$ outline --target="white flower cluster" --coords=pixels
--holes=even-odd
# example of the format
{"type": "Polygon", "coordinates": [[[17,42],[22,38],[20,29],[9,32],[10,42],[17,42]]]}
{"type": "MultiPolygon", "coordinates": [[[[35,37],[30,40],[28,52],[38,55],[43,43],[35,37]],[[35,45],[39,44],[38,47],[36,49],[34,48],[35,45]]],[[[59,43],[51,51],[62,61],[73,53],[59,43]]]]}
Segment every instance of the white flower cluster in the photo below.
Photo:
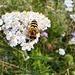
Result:
{"type": "Polygon", "coordinates": [[[75,44],[75,37],[73,37],[69,42],[69,44],[75,44]]]}
{"type": "Polygon", "coordinates": [[[72,12],[73,8],[72,9],[73,5],[72,6],[73,1],[71,0],[65,0],[64,5],[66,5],[68,7],[64,9],[67,11],[72,12]]]}
{"type": "Polygon", "coordinates": [[[65,50],[61,48],[59,50],[59,54],[61,55],[65,55],[65,50]]]}
{"type": "Polygon", "coordinates": [[[75,20],[75,14],[69,16],[73,19],[74,22],[75,20]]]}
{"type": "Polygon", "coordinates": [[[10,13],[7,12],[5,15],[2,15],[2,19],[0,19],[0,25],[2,25],[1,28],[2,31],[3,29],[5,36],[6,34],[6,39],[8,40],[11,47],[13,47],[14,45],[14,47],[19,44],[20,44],[21,47],[22,45],[22,50],[26,50],[26,48],[29,52],[31,49],[32,48],[34,48],[33,45],[38,42],[38,38],[40,37],[40,33],[38,33],[36,39],[34,41],[30,42],[31,41],[27,42],[26,43],[26,39],[30,39],[31,38],[27,37],[27,34],[29,34],[29,32],[27,28],[28,27],[32,26],[31,25],[31,22],[35,19],[37,21],[38,25],[38,29],[43,31],[47,29],[47,27],[48,27],[52,26],[50,24],[50,20],[42,14],[37,12],[28,11],[28,12],[25,11],[21,12],[17,11],[13,11],[10,13]],[[20,21],[24,23],[23,24],[21,23],[20,22],[20,21]]]}

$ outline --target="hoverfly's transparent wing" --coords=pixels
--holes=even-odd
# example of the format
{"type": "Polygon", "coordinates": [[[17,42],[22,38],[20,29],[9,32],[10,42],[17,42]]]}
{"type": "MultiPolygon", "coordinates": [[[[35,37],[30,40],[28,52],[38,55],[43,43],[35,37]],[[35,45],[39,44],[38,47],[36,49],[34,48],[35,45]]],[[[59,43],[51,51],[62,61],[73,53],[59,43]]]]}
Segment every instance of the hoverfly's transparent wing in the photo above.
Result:
{"type": "Polygon", "coordinates": [[[29,24],[27,26],[24,24],[25,23],[20,20],[19,21],[22,25],[23,24],[26,29],[29,30],[29,26],[28,28],[29,24]]]}

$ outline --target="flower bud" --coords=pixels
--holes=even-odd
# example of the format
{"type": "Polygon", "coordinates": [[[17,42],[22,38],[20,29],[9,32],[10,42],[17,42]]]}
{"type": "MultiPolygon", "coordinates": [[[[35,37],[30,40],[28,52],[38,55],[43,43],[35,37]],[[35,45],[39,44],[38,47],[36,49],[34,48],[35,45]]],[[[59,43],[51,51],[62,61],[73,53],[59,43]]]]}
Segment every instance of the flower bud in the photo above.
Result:
{"type": "Polygon", "coordinates": [[[53,49],[56,49],[56,45],[53,45],[53,49]]]}
{"type": "Polygon", "coordinates": [[[75,70],[71,72],[71,75],[75,75],[75,70]]]}
{"type": "Polygon", "coordinates": [[[66,60],[68,61],[72,61],[73,59],[73,58],[70,54],[66,54],[68,55],[65,55],[66,60]]]}
{"type": "Polygon", "coordinates": [[[42,34],[44,37],[48,38],[48,34],[45,32],[42,33],[42,34]]]}
{"type": "Polygon", "coordinates": [[[59,53],[59,50],[56,50],[56,53],[59,53]]]}
{"type": "Polygon", "coordinates": [[[48,50],[49,49],[51,49],[52,45],[49,43],[47,43],[48,50]]]}
{"type": "Polygon", "coordinates": [[[75,33],[72,32],[71,35],[75,37],[75,33]]]}
{"type": "Polygon", "coordinates": [[[8,60],[8,57],[6,56],[4,57],[3,55],[3,59],[8,60]]]}
{"type": "Polygon", "coordinates": [[[48,40],[44,37],[42,38],[43,42],[46,42],[48,40]]]}

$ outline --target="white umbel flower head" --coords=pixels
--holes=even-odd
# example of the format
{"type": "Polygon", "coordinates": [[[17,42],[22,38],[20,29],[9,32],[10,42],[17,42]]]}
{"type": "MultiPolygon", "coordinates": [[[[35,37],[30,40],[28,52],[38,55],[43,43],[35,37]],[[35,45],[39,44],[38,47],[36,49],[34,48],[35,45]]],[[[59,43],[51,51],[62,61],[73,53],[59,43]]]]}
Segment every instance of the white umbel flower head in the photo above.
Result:
{"type": "Polygon", "coordinates": [[[65,55],[65,50],[61,48],[59,50],[59,54],[61,55],[65,55]]]}
{"type": "Polygon", "coordinates": [[[51,21],[41,13],[29,11],[28,12],[24,11],[23,12],[15,11],[10,12],[12,13],[8,13],[8,12],[4,14],[6,15],[2,15],[2,19],[0,19],[0,25],[1,25],[3,26],[1,27],[3,31],[4,29],[4,34],[6,35],[6,39],[9,40],[9,45],[12,47],[18,45],[19,43],[22,48],[22,50],[26,50],[31,51],[32,48],[33,50],[34,46],[33,45],[38,42],[40,36],[40,32],[36,35],[36,39],[32,41],[30,41],[29,33],[30,33],[28,29],[31,27],[31,22],[34,20],[36,20],[38,25],[38,30],[42,30],[43,31],[47,29],[47,27],[51,27],[51,21]],[[29,41],[28,42],[26,41],[28,38],[29,41]],[[4,25],[1,24],[3,24],[3,20],[4,21],[4,25]]]}

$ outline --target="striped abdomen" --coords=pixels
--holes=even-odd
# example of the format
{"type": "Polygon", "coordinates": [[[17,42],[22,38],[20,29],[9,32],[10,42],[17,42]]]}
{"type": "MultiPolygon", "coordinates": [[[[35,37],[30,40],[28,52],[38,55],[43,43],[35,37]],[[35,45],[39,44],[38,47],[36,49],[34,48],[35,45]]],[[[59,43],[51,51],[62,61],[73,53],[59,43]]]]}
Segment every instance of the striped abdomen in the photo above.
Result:
{"type": "Polygon", "coordinates": [[[34,28],[32,27],[37,28],[38,26],[37,21],[35,20],[34,19],[31,23],[31,28],[34,28]]]}

